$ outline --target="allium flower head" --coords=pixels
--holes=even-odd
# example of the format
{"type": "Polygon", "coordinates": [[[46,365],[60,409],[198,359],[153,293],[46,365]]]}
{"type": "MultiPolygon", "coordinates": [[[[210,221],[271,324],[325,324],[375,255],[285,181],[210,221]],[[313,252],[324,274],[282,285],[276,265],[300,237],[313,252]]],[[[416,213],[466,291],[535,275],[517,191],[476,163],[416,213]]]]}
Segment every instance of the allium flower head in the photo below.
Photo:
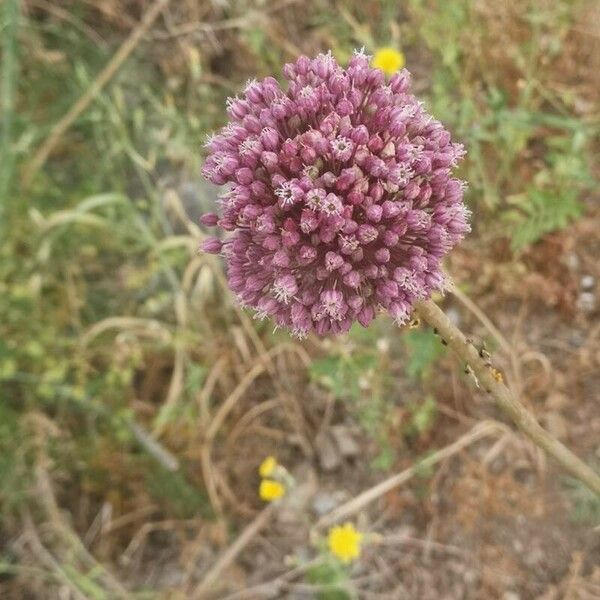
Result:
{"type": "Polygon", "coordinates": [[[273,77],[249,82],[242,97],[228,101],[229,124],[207,142],[209,154],[202,172],[212,183],[228,186],[220,199],[220,217],[213,213],[202,216],[201,223],[229,232],[223,239],[211,238],[203,242],[203,251],[223,254],[227,260],[229,283],[242,305],[254,308],[259,318],[270,317],[300,337],[314,330],[318,335],[346,332],[355,321],[366,327],[380,309],[388,312],[399,325],[408,320],[414,303],[445,285],[439,261],[469,231],[468,211],[463,203],[464,182],[452,177],[452,171],[464,153],[462,145],[451,142],[449,132],[423,108],[422,104],[409,92],[410,76],[405,69],[386,79],[383,70],[369,67],[369,57],[358,51],[344,70],[328,52],[311,59],[304,56],[284,67],[285,89],[273,77]]]}

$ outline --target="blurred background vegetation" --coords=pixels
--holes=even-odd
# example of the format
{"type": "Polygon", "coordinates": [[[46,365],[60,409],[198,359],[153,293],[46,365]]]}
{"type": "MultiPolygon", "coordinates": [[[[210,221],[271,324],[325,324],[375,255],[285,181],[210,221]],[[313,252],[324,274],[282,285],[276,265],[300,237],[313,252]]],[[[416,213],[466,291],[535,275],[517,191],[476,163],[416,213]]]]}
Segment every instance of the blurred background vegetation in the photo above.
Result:
{"type": "MultiPolygon", "coordinates": [[[[294,473],[305,494],[286,518],[275,519],[229,567],[214,599],[279,576],[314,556],[309,522],[335,505],[458,438],[480,418],[500,418],[426,327],[397,332],[385,318],[342,339],[294,341],[238,309],[228,294],[219,259],[196,254],[203,232],[196,218],[213,204],[218,191],[199,177],[205,135],[225,123],[225,98],[238,92],[248,78],[275,74],[298,55],[331,49],[342,63],[361,45],[371,52],[386,44],[404,51],[416,92],[469,150],[461,175],[470,185],[467,200],[473,211],[474,233],[447,265],[463,297],[444,301],[452,318],[477,337],[546,426],[591,462],[600,461],[599,195],[597,186],[600,119],[600,9],[597,2],[581,0],[380,0],[172,0],[148,20],[157,3],[141,0],[3,0],[0,6],[2,110],[0,156],[0,594],[1,599],[203,598],[199,585],[219,555],[259,510],[257,465],[272,453],[294,473]],[[500,337],[481,322],[478,305],[499,328],[500,337]],[[95,90],[64,128],[60,119],[95,90]],[[116,63],[127,39],[133,42],[122,65],[116,63]],[[39,153],[49,139],[53,141],[48,156],[39,153]]],[[[247,598],[470,598],[600,598],[599,504],[573,482],[564,482],[525,441],[508,431],[381,498],[379,510],[363,511],[362,524],[380,540],[350,574],[353,593],[335,589],[338,574],[328,569],[301,571],[273,594],[247,598]]]]}

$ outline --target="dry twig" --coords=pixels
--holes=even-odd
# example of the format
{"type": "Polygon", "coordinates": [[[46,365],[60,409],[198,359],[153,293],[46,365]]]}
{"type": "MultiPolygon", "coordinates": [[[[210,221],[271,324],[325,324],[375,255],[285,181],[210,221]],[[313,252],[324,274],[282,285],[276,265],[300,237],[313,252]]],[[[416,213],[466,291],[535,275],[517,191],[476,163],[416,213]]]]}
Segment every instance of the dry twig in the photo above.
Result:
{"type": "Polygon", "coordinates": [[[369,504],[410,479],[419,473],[456,454],[471,444],[490,435],[495,432],[501,430],[502,426],[496,422],[485,421],[476,425],[467,433],[451,444],[439,450],[407,469],[370,488],[323,516],[316,524],[316,528],[326,527],[357,512],[369,504]]]}
{"type": "Polygon", "coordinates": [[[199,600],[217,581],[225,569],[229,567],[241,552],[250,542],[265,526],[269,521],[277,505],[273,503],[269,505],[259,513],[253,522],[248,525],[235,541],[221,556],[211,568],[202,581],[195,589],[191,596],[192,600],[199,600]]]}

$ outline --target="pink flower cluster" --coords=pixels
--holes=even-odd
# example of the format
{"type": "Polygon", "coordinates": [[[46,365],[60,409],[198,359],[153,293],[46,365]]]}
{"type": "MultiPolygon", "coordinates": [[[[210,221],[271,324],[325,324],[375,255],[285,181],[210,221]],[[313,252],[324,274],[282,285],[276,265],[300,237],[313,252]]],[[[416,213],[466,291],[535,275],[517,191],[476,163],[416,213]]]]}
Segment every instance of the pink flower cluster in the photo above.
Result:
{"type": "Polygon", "coordinates": [[[369,67],[369,57],[358,51],[344,70],[328,52],[311,60],[305,56],[284,67],[287,91],[272,77],[247,83],[243,97],[228,100],[229,124],[207,142],[209,153],[202,172],[212,183],[229,186],[220,198],[221,214],[205,213],[200,222],[230,232],[224,239],[208,238],[202,245],[203,251],[225,255],[228,265],[228,281],[242,305],[254,308],[260,318],[269,317],[301,337],[314,330],[318,335],[346,332],[355,320],[366,327],[380,310],[386,310],[399,325],[408,320],[414,303],[443,287],[444,281],[439,260],[469,231],[468,212],[463,202],[464,183],[450,175],[464,153],[462,145],[451,142],[449,132],[409,93],[410,77],[405,69],[386,80],[383,71],[369,67]]]}

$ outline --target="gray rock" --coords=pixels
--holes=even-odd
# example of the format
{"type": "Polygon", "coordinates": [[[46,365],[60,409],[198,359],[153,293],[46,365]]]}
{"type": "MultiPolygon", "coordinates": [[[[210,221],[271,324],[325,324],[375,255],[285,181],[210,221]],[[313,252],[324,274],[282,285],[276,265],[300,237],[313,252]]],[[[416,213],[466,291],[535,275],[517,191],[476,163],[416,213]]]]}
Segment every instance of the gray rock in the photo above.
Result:
{"type": "Polygon", "coordinates": [[[316,515],[320,517],[330,512],[346,500],[347,494],[342,490],[336,490],[331,492],[327,491],[321,491],[317,493],[313,499],[312,508],[316,515]]]}
{"type": "Polygon", "coordinates": [[[339,449],[333,438],[330,434],[325,434],[319,442],[317,448],[319,463],[324,472],[330,472],[336,470],[342,464],[342,457],[339,449]]]}
{"type": "Polygon", "coordinates": [[[595,285],[595,279],[593,276],[589,275],[585,275],[581,277],[580,282],[580,287],[584,290],[590,291],[595,285]]]}
{"type": "Polygon", "coordinates": [[[331,427],[331,433],[337,445],[339,450],[343,457],[350,458],[358,456],[360,453],[360,448],[355,439],[350,429],[344,425],[336,425],[331,427]]]}
{"type": "Polygon", "coordinates": [[[594,293],[585,291],[580,294],[577,300],[577,307],[584,312],[590,313],[595,311],[597,307],[597,299],[594,293]]]}

